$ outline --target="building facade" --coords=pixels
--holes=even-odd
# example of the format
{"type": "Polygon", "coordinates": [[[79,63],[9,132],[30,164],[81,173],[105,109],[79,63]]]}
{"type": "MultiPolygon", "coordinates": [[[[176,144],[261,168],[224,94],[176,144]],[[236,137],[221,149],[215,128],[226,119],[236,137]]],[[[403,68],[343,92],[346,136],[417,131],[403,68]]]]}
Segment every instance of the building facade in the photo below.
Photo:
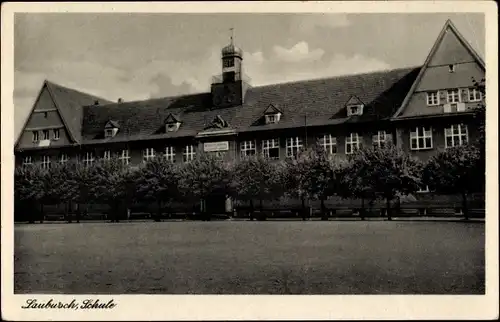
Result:
{"type": "Polygon", "coordinates": [[[231,43],[221,51],[222,74],[213,78],[210,92],[132,102],[114,102],[45,81],[15,145],[16,166],[23,166],[38,163],[47,168],[55,163],[76,160],[85,164],[91,164],[100,158],[120,158],[124,163],[135,165],[153,158],[162,157],[178,163],[191,161],[198,153],[217,153],[229,160],[238,160],[241,156],[261,154],[271,159],[280,160],[295,156],[300,148],[320,144],[331,154],[349,154],[364,145],[381,144],[390,140],[408,152],[424,160],[448,147],[464,144],[475,139],[478,130],[472,125],[473,109],[485,100],[481,93],[473,88],[472,78],[479,80],[485,77],[485,66],[483,61],[459,32],[451,21],[447,21],[422,66],[354,75],[253,87],[245,76],[243,51],[231,43]]]}

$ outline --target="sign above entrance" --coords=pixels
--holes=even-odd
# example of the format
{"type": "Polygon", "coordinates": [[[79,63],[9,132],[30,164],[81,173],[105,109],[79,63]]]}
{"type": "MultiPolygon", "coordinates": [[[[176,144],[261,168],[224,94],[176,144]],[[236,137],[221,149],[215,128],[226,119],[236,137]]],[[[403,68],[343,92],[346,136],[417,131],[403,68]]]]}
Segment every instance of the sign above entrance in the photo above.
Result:
{"type": "Polygon", "coordinates": [[[204,152],[227,151],[229,150],[229,142],[227,141],[221,141],[219,142],[210,142],[204,143],[204,152]]]}

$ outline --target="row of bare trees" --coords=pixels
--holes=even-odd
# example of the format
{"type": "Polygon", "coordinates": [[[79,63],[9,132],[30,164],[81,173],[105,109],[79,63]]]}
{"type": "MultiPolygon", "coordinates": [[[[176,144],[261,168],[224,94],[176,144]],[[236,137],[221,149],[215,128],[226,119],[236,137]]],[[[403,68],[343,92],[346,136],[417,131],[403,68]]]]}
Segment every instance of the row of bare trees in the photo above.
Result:
{"type": "MultiPolygon", "coordinates": [[[[383,147],[366,148],[346,157],[331,157],[318,148],[304,150],[294,159],[288,159],[282,162],[270,161],[261,157],[246,158],[236,163],[228,163],[213,155],[202,154],[189,163],[175,164],[159,157],[137,167],[124,166],[119,160],[100,160],[90,166],[69,163],[48,169],[32,166],[15,169],[15,204],[36,206],[36,212],[43,218],[45,205],[64,204],[69,214],[75,208],[77,222],[81,217],[81,206],[94,203],[108,205],[111,221],[118,221],[134,203],[155,205],[156,211],[153,218],[159,221],[165,208],[177,203],[194,205],[203,200],[208,200],[217,196],[227,196],[250,205],[248,214],[252,220],[257,205],[262,210],[264,202],[277,199],[286,196],[300,200],[303,219],[307,216],[309,201],[320,200],[322,218],[327,219],[326,201],[331,195],[361,200],[360,217],[365,218],[365,204],[381,198],[385,203],[387,218],[391,219],[391,201],[398,196],[413,193],[426,184],[431,190],[441,193],[461,194],[464,214],[467,218],[467,200],[470,193],[484,190],[484,172],[482,173],[480,149],[473,145],[446,149],[424,164],[391,144],[383,147]]],[[[206,209],[201,208],[201,215],[205,216],[206,209]]],[[[28,220],[33,222],[35,217],[30,215],[28,220]]]]}

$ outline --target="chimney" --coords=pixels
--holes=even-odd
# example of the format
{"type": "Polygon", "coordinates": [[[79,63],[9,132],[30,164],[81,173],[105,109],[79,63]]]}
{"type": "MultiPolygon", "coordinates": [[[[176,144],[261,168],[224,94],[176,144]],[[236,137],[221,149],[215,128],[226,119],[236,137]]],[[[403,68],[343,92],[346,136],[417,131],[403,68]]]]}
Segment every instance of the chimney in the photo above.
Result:
{"type": "Polygon", "coordinates": [[[123,102],[123,99],[122,98],[118,98],[118,101],[116,102],[121,103],[123,102]]]}

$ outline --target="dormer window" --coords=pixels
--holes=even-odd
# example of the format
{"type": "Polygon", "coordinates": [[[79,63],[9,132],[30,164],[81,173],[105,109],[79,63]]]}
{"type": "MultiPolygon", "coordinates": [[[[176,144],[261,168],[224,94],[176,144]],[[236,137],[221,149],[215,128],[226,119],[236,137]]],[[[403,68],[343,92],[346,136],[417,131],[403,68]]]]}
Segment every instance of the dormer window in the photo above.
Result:
{"type": "Polygon", "coordinates": [[[166,132],[174,132],[178,130],[180,126],[180,122],[173,122],[175,123],[170,123],[166,124],[166,132]]]}
{"type": "Polygon", "coordinates": [[[113,137],[115,136],[118,129],[114,128],[110,129],[105,129],[105,137],[113,137]]]}
{"type": "Polygon", "coordinates": [[[347,106],[347,116],[360,115],[364,114],[363,113],[363,105],[361,104],[355,104],[357,105],[353,105],[347,106]]]}
{"type": "Polygon", "coordinates": [[[174,132],[178,130],[181,124],[181,123],[178,117],[174,116],[173,114],[169,114],[165,120],[164,125],[165,123],[165,131],[166,133],[170,132],[174,132]]]}
{"type": "Polygon", "coordinates": [[[114,121],[111,120],[107,122],[104,128],[104,134],[105,138],[107,138],[114,137],[117,133],[119,129],[118,123],[114,121]]]}
{"type": "Polygon", "coordinates": [[[264,118],[265,124],[274,124],[279,122],[282,114],[282,111],[272,104],[270,104],[266,109],[264,112],[264,118]]]}
{"type": "Polygon", "coordinates": [[[280,119],[281,113],[277,113],[273,114],[269,114],[265,115],[266,124],[273,124],[278,123],[280,119]]]}
{"type": "Polygon", "coordinates": [[[357,96],[353,95],[354,96],[351,96],[349,100],[346,102],[345,107],[347,111],[347,116],[360,115],[364,114],[363,113],[363,109],[364,105],[363,103],[357,96]]]}

